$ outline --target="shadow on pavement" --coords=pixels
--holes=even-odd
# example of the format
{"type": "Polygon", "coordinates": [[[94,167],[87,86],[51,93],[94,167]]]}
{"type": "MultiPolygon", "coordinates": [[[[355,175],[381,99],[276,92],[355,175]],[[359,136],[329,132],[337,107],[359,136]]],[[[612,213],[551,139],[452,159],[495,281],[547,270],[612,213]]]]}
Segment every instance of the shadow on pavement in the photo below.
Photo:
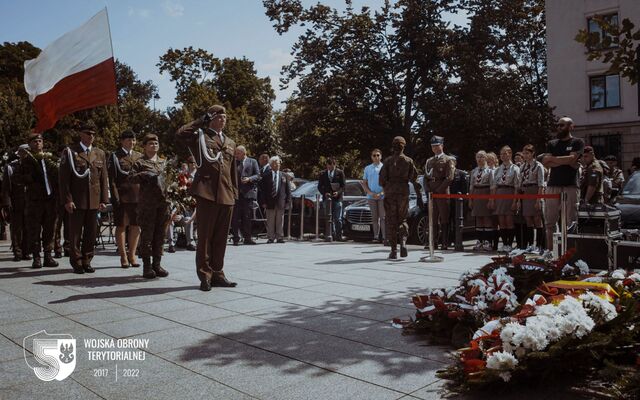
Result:
{"type": "Polygon", "coordinates": [[[190,291],[197,290],[199,286],[181,286],[183,287],[165,288],[139,288],[116,291],[109,292],[93,293],[73,295],[66,298],[49,302],[49,304],[57,304],[83,300],[96,299],[123,298],[149,296],[169,293],[181,291],[190,291]]]}

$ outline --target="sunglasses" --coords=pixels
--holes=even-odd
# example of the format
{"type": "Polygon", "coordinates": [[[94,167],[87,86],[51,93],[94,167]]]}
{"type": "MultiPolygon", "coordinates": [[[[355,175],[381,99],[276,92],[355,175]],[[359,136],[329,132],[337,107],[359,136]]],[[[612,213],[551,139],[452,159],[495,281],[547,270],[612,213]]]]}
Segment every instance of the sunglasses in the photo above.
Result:
{"type": "Polygon", "coordinates": [[[374,154],[371,156],[376,157],[381,157],[381,155],[379,154],[374,154]]]}

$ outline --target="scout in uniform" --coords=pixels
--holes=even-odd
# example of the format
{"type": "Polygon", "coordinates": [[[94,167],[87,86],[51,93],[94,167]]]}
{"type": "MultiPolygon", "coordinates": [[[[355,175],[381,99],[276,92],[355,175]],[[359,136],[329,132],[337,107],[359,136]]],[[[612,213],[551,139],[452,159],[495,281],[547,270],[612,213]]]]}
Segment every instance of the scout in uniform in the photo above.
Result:
{"type": "Polygon", "coordinates": [[[18,158],[10,162],[5,168],[3,175],[3,207],[5,212],[9,214],[9,218],[11,239],[11,245],[14,256],[13,261],[31,260],[30,254],[29,256],[27,235],[25,229],[25,189],[24,184],[19,180],[13,178],[20,176],[22,166],[21,160],[27,156],[28,145],[24,144],[19,146],[15,153],[18,158]]]}
{"type": "Polygon", "coordinates": [[[596,158],[594,153],[594,149],[590,146],[586,146],[584,149],[584,153],[581,161],[584,167],[583,174],[584,178],[581,183],[580,190],[580,201],[590,205],[601,204],[603,201],[603,178],[604,172],[602,167],[596,158]]]}
{"type": "Polygon", "coordinates": [[[141,230],[140,254],[143,260],[143,276],[148,279],[152,279],[156,277],[166,277],[169,273],[160,265],[163,252],[163,244],[170,218],[170,202],[167,198],[166,161],[158,157],[159,143],[157,135],[147,134],[143,139],[144,155],[135,162],[128,177],[129,183],[140,185],[140,197],[137,206],[137,215],[141,230]]]}
{"type": "Polygon", "coordinates": [[[137,218],[137,210],[140,186],[129,181],[128,177],[132,167],[143,155],[133,149],[136,143],[135,132],[128,130],[120,134],[121,146],[112,153],[108,161],[108,168],[110,181],[111,201],[114,212],[114,221],[116,226],[115,237],[122,268],[139,267],[135,255],[140,235],[140,229],[137,218]],[[124,243],[127,236],[129,243],[124,243]]]}
{"type": "Polygon", "coordinates": [[[57,190],[58,170],[57,159],[50,154],[43,151],[43,139],[41,134],[36,133],[29,135],[29,144],[30,150],[22,162],[21,174],[18,178],[26,187],[26,205],[25,209],[26,225],[26,230],[29,246],[29,250],[33,256],[32,268],[42,268],[40,253],[41,246],[44,253],[44,267],[57,267],[58,263],[53,259],[52,254],[54,247],[54,229],[57,217],[57,190]]]}
{"type": "Polygon", "coordinates": [[[69,146],[63,153],[60,166],[59,175],[60,196],[65,208],[68,218],[70,247],[69,251],[70,263],[75,273],[79,274],[96,272],[91,265],[97,234],[97,210],[104,211],[108,202],[108,177],[105,152],[93,145],[96,127],[92,125],[85,125],[80,130],[80,142],[69,146]]]}
{"type": "Polygon", "coordinates": [[[212,286],[235,287],[237,284],[226,279],[223,269],[228,234],[234,205],[238,195],[238,187],[235,157],[236,143],[222,131],[226,124],[226,116],[224,107],[217,105],[210,107],[204,116],[180,128],[176,135],[189,149],[195,160],[198,169],[189,190],[196,199],[196,212],[198,216],[196,262],[197,275],[201,283],[200,290],[209,292],[212,286]]]}
{"type": "MultiPolygon", "coordinates": [[[[500,156],[502,163],[494,172],[491,189],[491,194],[517,194],[519,189],[519,169],[512,161],[512,149],[508,146],[503,146],[500,151],[500,156]]],[[[488,208],[494,210],[494,215],[498,216],[498,222],[503,245],[499,251],[510,252],[513,242],[515,234],[514,225],[514,216],[518,208],[518,200],[514,199],[490,199],[488,203],[488,208]]]]}
{"type": "MultiPolygon", "coordinates": [[[[450,194],[449,187],[454,178],[455,172],[455,165],[452,158],[443,153],[444,138],[439,136],[433,136],[431,139],[431,148],[435,155],[427,160],[425,167],[425,173],[426,185],[429,191],[433,194],[450,194]]],[[[434,233],[440,232],[440,241],[442,250],[447,250],[449,242],[448,228],[449,222],[449,199],[434,199],[433,216],[433,221],[435,222],[434,233]]]]}
{"type": "MultiPolygon", "coordinates": [[[[472,216],[475,217],[476,224],[476,231],[478,234],[478,240],[474,247],[474,251],[491,251],[493,247],[491,243],[495,229],[493,218],[493,211],[487,208],[488,199],[471,199],[468,204],[472,211],[472,216]]],[[[493,176],[493,170],[487,165],[487,153],[483,150],[476,152],[476,159],[477,167],[472,170],[470,178],[470,186],[469,193],[486,195],[490,194],[490,189],[493,176]]]]}
{"type": "Polygon", "coordinates": [[[421,187],[417,180],[418,174],[413,160],[403,153],[406,143],[404,137],[398,136],[393,139],[392,146],[393,154],[384,160],[379,177],[379,183],[384,192],[384,205],[386,217],[386,237],[389,241],[391,248],[389,259],[397,259],[397,245],[399,240],[401,244],[400,257],[407,257],[406,241],[408,234],[408,225],[406,221],[409,203],[409,190],[408,183],[413,183],[416,194],[418,206],[423,207],[421,187]]]}
{"type": "MultiPolygon", "coordinates": [[[[545,171],[544,167],[536,158],[534,145],[528,144],[522,150],[524,161],[520,169],[520,193],[525,194],[543,194],[545,186],[545,171]]],[[[532,250],[536,250],[543,249],[545,236],[543,224],[543,214],[544,204],[542,199],[522,199],[521,205],[522,216],[525,218],[527,227],[525,231],[524,240],[525,245],[533,245],[534,235],[535,228],[536,244],[532,250]]]]}

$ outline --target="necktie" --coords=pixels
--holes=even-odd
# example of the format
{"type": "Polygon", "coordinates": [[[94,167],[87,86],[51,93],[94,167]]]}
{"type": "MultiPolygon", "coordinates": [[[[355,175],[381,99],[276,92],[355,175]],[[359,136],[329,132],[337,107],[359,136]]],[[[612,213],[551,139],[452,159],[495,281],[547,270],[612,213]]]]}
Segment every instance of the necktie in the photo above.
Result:
{"type": "Polygon", "coordinates": [[[508,167],[504,166],[503,165],[503,169],[502,182],[505,183],[506,181],[508,171],[508,167]]]}
{"type": "Polygon", "coordinates": [[[275,198],[277,197],[278,187],[278,174],[277,172],[273,172],[273,176],[272,193],[272,197],[275,198]]]}
{"type": "Polygon", "coordinates": [[[46,192],[47,192],[47,196],[50,196],[51,194],[51,190],[48,179],[45,163],[44,159],[41,159],[41,165],[42,167],[45,184],[46,192]]]}
{"type": "Polygon", "coordinates": [[[476,184],[480,184],[481,182],[484,169],[485,168],[479,168],[476,178],[476,184]]]}

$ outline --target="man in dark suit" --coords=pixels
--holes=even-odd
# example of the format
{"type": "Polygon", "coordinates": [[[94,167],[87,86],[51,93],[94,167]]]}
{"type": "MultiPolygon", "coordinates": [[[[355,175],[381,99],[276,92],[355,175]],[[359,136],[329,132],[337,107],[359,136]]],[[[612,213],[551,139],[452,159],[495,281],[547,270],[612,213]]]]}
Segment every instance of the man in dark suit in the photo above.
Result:
{"type": "Polygon", "coordinates": [[[244,146],[237,146],[235,151],[237,178],[238,183],[239,197],[236,201],[233,214],[232,223],[233,244],[237,247],[239,240],[241,231],[244,239],[243,243],[246,245],[256,245],[251,236],[252,231],[251,226],[253,214],[253,207],[254,203],[257,199],[257,185],[260,178],[260,173],[258,163],[255,159],[246,156],[246,150],[244,146]]]}
{"type": "Polygon", "coordinates": [[[345,184],[345,179],[344,172],[336,167],[336,161],[332,158],[328,158],[326,162],[326,170],[321,173],[318,182],[318,190],[323,197],[326,215],[329,215],[329,207],[331,207],[331,218],[333,222],[333,232],[330,231],[329,222],[327,224],[326,235],[325,240],[329,241],[334,239],[342,242],[342,203],[345,184]]]}
{"type": "Polygon", "coordinates": [[[68,214],[70,246],[70,263],[75,273],[79,274],[96,272],[91,266],[97,234],[97,210],[104,211],[109,200],[108,195],[108,176],[105,152],[93,145],[94,138],[96,131],[95,124],[84,125],[80,130],[80,142],[69,146],[63,153],[60,166],[59,175],[60,197],[68,214]],[[82,247],[79,246],[82,239],[82,247]]]}
{"type": "Polygon", "coordinates": [[[209,108],[204,116],[180,128],[175,135],[189,148],[195,159],[198,170],[190,187],[190,192],[196,199],[196,212],[198,216],[197,232],[198,238],[196,253],[196,265],[198,277],[201,283],[200,290],[209,292],[212,286],[227,287],[235,287],[237,284],[226,279],[223,269],[228,234],[234,205],[238,195],[238,187],[235,156],[236,143],[222,131],[226,124],[226,114],[224,106],[214,105],[209,108]]]}
{"type": "Polygon", "coordinates": [[[273,156],[269,161],[270,169],[263,174],[260,185],[262,194],[261,197],[262,205],[266,210],[268,243],[273,243],[276,239],[278,243],[284,243],[284,234],[283,230],[285,209],[290,205],[291,193],[287,175],[280,170],[281,160],[279,156],[273,156]]]}

